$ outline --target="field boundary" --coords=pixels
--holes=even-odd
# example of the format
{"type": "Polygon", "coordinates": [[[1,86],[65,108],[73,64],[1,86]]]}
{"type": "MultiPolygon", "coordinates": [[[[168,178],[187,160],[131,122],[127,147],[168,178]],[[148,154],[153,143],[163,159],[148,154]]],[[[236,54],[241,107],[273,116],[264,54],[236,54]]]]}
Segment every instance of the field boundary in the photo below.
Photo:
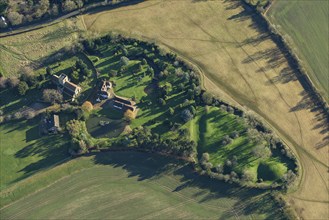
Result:
{"type": "Polygon", "coordinates": [[[2,38],[12,36],[44,28],[45,27],[53,25],[58,23],[66,19],[95,10],[100,9],[106,10],[108,8],[112,9],[120,7],[135,4],[137,4],[145,0],[129,0],[131,1],[124,0],[124,1],[117,3],[112,4],[112,0],[105,3],[103,2],[98,2],[70,12],[66,14],[64,14],[55,18],[51,18],[44,21],[40,20],[27,24],[22,24],[24,25],[14,27],[6,30],[1,30],[0,33],[0,38],[2,38]]]}
{"type": "MultiPolygon", "coordinates": [[[[301,59],[299,57],[292,48],[291,44],[289,42],[283,35],[275,26],[266,15],[267,12],[276,1],[273,1],[268,7],[268,8],[265,12],[261,12],[255,8],[251,7],[258,17],[254,20],[258,25],[262,26],[262,24],[259,24],[259,19],[265,21],[267,31],[271,34],[271,39],[275,42],[277,46],[287,54],[286,58],[291,68],[295,70],[297,74],[296,74],[299,81],[305,90],[309,92],[313,99],[314,103],[324,110],[327,118],[329,118],[329,106],[327,98],[321,95],[320,88],[317,88],[311,78],[308,74],[307,71],[302,63],[301,59]]],[[[248,4],[242,1],[243,8],[248,4]]]]}

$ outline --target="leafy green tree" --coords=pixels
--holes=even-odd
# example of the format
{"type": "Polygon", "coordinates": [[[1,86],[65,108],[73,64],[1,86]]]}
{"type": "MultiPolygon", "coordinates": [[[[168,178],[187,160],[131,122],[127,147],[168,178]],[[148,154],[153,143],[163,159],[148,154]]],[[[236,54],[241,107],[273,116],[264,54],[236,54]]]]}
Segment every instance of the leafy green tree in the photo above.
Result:
{"type": "Polygon", "coordinates": [[[252,153],[257,157],[265,159],[263,158],[269,158],[272,154],[270,148],[267,147],[263,145],[257,145],[257,146],[253,148],[252,153]]]}
{"type": "Polygon", "coordinates": [[[21,95],[25,95],[27,91],[29,88],[28,84],[26,82],[22,81],[18,84],[17,90],[18,88],[18,93],[21,95]]]}
{"type": "Polygon", "coordinates": [[[184,122],[187,122],[193,119],[193,115],[190,111],[189,109],[184,109],[181,113],[181,117],[184,122]]]}
{"type": "Polygon", "coordinates": [[[24,16],[21,14],[15,11],[12,11],[8,13],[7,17],[9,21],[12,25],[18,25],[22,23],[23,19],[24,16]]]}
{"type": "Polygon", "coordinates": [[[129,64],[129,60],[130,62],[129,58],[125,57],[126,56],[122,56],[120,59],[120,64],[123,66],[128,66],[129,64]]]}

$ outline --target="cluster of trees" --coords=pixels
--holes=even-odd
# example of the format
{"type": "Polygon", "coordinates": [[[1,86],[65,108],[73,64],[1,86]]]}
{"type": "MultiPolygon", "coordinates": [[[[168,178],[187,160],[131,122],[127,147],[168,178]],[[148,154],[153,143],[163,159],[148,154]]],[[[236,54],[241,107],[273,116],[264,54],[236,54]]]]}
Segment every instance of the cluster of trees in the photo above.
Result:
{"type": "Polygon", "coordinates": [[[62,102],[63,100],[63,96],[58,90],[52,89],[46,89],[43,91],[43,95],[42,97],[45,102],[48,102],[53,104],[62,102]]]}
{"type": "MultiPolygon", "coordinates": [[[[93,41],[87,41],[83,42],[84,47],[89,49],[96,53],[99,45],[108,42],[119,44],[117,53],[122,54],[120,61],[122,69],[129,65],[129,58],[134,59],[141,59],[141,64],[139,70],[143,69],[142,65],[148,64],[146,72],[152,76],[152,83],[158,103],[163,108],[167,106],[167,116],[163,123],[169,126],[170,130],[178,133],[177,138],[164,138],[144,127],[135,128],[128,136],[122,136],[112,143],[112,145],[129,147],[137,147],[149,151],[153,151],[185,157],[191,157],[195,152],[196,143],[189,140],[188,130],[180,129],[181,124],[192,120],[196,113],[197,106],[209,105],[216,106],[227,112],[244,118],[249,128],[245,130],[256,144],[251,153],[256,157],[263,158],[269,158],[275,149],[276,149],[289,158],[295,159],[282,142],[274,138],[271,130],[260,121],[255,118],[245,114],[243,111],[216,98],[211,94],[201,89],[200,84],[200,79],[193,68],[181,60],[171,53],[165,53],[158,47],[151,43],[147,43],[132,39],[126,39],[121,36],[112,36],[108,35],[93,41]],[[186,99],[175,106],[168,106],[167,102],[169,97],[178,93],[183,95],[186,99]],[[168,118],[176,115],[183,121],[174,123],[168,118]],[[128,51],[125,46],[125,44],[140,46],[128,51]],[[173,83],[172,78],[175,78],[175,84],[170,84],[173,83]]],[[[235,173],[239,161],[235,155],[227,159],[224,164],[219,164],[215,166],[209,162],[209,154],[204,154],[200,160],[200,165],[203,169],[203,172],[208,174],[212,177],[231,182],[242,183],[253,182],[256,177],[247,172],[235,173]]],[[[232,133],[223,137],[221,141],[222,146],[231,144],[234,139],[240,136],[240,132],[234,131],[232,133]]],[[[289,171],[282,181],[286,184],[291,183],[295,176],[295,171],[294,167],[289,167],[289,171]]],[[[129,121],[133,120],[134,116],[129,110],[125,114],[125,119],[129,121]]],[[[118,71],[113,70],[109,73],[110,77],[120,75],[122,70],[118,71]]],[[[150,125],[156,121],[149,121],[150,125]]],[[[109,146],[109,142],[103,144],[109,146]]],[[[277,187],[275,183],[272,187],[277,187]]]]}
{"type": "Polygon", "coordinates": [[[41,81],[45,80],[45,75],[42,75],[44,74],[38,76],[34,74],[32,68],[26,66],[20,70],[21,73],[19,77],[15,76],[7,77],[9,78],[5,77],[4,76],[0,77],[0,89],[4,89],[11,88],[11,89],[15,88],[17,91],[19,95],[25,95],[28,90],[36,87],[40,88],[41,84],[41,81]]]}
{"type": "Polygon", "coordinates": [[[70,71],[69,76],[74,83],[78,83],[79,81],[83,81],[85,80],[92,75],[92,70],[88,69],[88,67],[86,63],[83,60],[79,59],[78,59],[75,64],[72,68],[71,73],[70,71]]]}
{"type": "Polygon", "coordinates": [[[86,126],[84,121],[74,120],[67,121],[66,127],[71,137],[71,142],[70,153],[73,155],[78,155],[86,153],[90,150],[89,149],[94,147],[94,140],[87,131],[86,126]]]}
{"type": "Polygon", "coordinates": [[[16,112],[12,114],[6,114],[5,116],[2,110],[0,110],[0,124],[6,122],[13,120],[26,119],[26,120],[34,118],[36,116],[36,112],[34,110],[30,109],[29,110],[19,111],[16,112]]]}
{"type": "Polygon", "coordinates": [[[120,146],[140,148],[152,152],[159,152],[167,154],[174,155],[182,157],[189,158],[193,156],[196,145],[196,143],[187,139],[183,136],[179,136],[178,138],[174,139],[165,138],[161,138],[159,134],[153,133],[146,127],[140,127],[136,128],[127,136],[121,138],[116,145],[120,146]]]}
{"type": "MultiPolygon", "coordinates": [[[[93,3],[95,2],[99,2],[99,0],[38,0],[17,0],[13,1],[9,0],[0,0],[0,14],[5,16],[9,22],[13,26],[31,22],[34,21],[39,20],[43,18],[55,17],[61,14],[67,13],[77,9],[81,8],[87,4],[93,3]]],[[[2,26],[3,29],[6,26],[2,26]]]]}

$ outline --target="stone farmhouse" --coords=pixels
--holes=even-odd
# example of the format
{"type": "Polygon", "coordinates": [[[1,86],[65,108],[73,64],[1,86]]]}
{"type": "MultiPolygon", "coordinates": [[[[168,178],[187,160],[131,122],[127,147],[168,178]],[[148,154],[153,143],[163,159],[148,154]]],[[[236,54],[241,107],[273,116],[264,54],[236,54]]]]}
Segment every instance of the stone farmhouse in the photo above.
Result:
{"type": "Polygon", "coordinates": [[[69,80],[68,76],[62,73],[60,76],[54,75],[52,76],[52,80],[58,87],[62,94],[66,95],[72,100],[74,100],[78,95],[81,91],[81,87],[69,81],[69,80]]]}

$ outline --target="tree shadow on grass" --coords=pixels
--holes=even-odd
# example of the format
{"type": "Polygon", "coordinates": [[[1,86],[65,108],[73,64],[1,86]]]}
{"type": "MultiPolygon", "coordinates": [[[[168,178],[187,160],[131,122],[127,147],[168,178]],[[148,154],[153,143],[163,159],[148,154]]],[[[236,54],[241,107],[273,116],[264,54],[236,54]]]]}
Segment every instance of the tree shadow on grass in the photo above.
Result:
{"type": "MultiPolygon", "coordinates": [[[[62,163],[64,159],[69,157],[68,152],[68,142],[69,138],[66,136],[60,135],[44,136],[40,136],[39,133],[38,123],[40,119],[39,117],[28,121],[21,121],[13,123],[7,123],[0,126],[5,126],[5,129],[11,129],[5,134],[10,136],[10,132],[19,130],[21,132],[25,132],[25,138],[21,141],[25,141],[26,146],[24,146],[13,155],[17,160],[22,159],[31,161],[31,163],[17,171],[18,173],[22,174],[19,178],[12,180],[9,184],[15,183],[32,175],[40,171],[48,168],[59,162],[62,163]]],[[[2,146],[8,148],[11,146],[2,146]]]]}
{"type": "Polygon", "coordinates": [[[64,159],[69,158],[68,149],[68,144],[67,137],[60,137],[56,135],[49,137],[43,137],[37,140],[33,143],[29,145],[18,151],[15,155],[16,158],[26,158],[32,156],[37,156],[43,159],[31,163],[17,172],[23,173],[23,175],[11,182],[13,183],[17,182],[30,176],[38,172],[46,169],[51,167],[56,164],[57,165],[65,162],[64,159]],[[65,141],[60,139],[60,138],[64,138],[65,141]]]}
{"type": "Polygon", "coordinates": [[[108,153],[96,153],[94,159],[95,164],[109,165],[115,167],[119,167],[125,169],[128,173],[128,177],[137,177],[138,181],[155,180],[162,176],[173,175],[175,181],[178,181],[178,186],[170,187],[171,192],[179,193],[192,198],[200,204],[207,203],[219,208],[218,203],[222,203],[217,199],[234,199],[233,209],[223,213],[219,218],[224,220],[228,217],[234,217],[238,211],[239,215],[266,214],[269,220],[270,218],[281,219],[282,215],[277,204],[273,201],[267,192],[263,190],[251,189],[228,184],[217,180],[212,179],[206,176],[201,176],[193,171],[192,166],[185,162],[154,154],[131,152],[112,152],[108,153]],[[198,189],[196,193],[194,189],[198,189]]]}

